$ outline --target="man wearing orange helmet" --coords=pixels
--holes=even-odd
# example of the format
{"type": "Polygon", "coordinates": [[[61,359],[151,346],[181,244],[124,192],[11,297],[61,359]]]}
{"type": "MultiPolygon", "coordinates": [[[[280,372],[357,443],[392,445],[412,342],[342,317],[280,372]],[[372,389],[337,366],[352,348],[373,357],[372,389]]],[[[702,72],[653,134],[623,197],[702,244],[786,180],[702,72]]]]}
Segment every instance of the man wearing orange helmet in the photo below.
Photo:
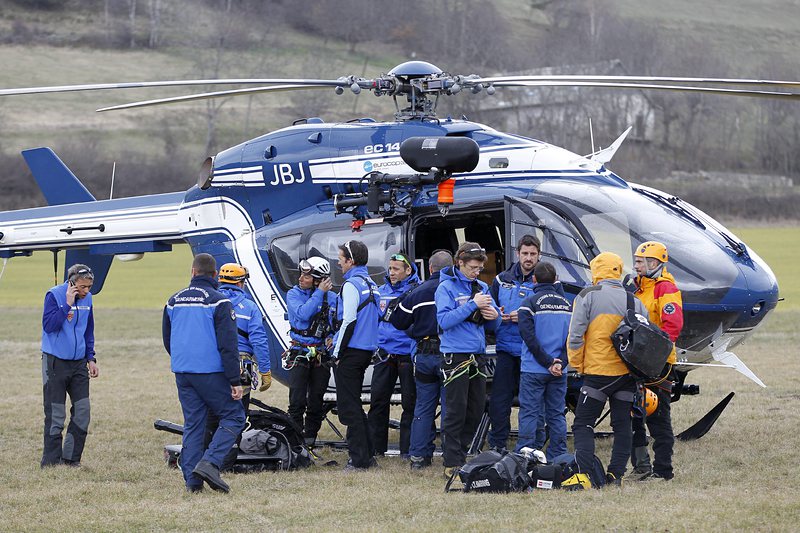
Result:
{"type": "MultiPolygon", "coordinates": [[[[635,294],[647,308],[650,321],[665,331],[674,343],[677,339],[683,326],[682,296],[672,275],[667,272],[668,252],[664,244],[654,241],[648,241],[638,246],[634,254],[634,269],[637,273],[635,294]]],[[[647,439],[644,419],[634,417],[634,433],[632,455],[632,461],[635,472],[643,474],[641,479],[656,478],[668,480],[673,478],[672,458],[674,442],[670,410],[671,391],[674,381],[672,374],[672,366],[677,362],[674,346],[660,378],[652,383],[647,383],[647,387],[654,392],[658,398],[658,406],[654,413],[646,415],[646,424],[653,439],[654,460],[651,467],[647,447],[647,439]]]]}

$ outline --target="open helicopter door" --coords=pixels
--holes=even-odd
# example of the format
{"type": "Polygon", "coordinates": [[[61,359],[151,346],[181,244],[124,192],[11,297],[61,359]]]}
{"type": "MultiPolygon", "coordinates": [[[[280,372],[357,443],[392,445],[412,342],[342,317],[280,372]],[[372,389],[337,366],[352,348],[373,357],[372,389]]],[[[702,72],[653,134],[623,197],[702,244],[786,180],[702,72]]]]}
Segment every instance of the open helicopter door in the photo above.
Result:
{"type": "Polygon", "coordinates": [[[577,230],[573,225],[552,209],[534,201],[505,196],[504,203],[506,227],[505,236],[505,249],[508,265],[517,259],[515,254],[517,242],[524,234],[532,234],[541,240],[540,261],[550,261],[556,268],[557,274],[567,293],[576,294],[584,287],[592,283],[589,268],[589,262],[594,255],[595,246],[591,238],[577,230]]]}

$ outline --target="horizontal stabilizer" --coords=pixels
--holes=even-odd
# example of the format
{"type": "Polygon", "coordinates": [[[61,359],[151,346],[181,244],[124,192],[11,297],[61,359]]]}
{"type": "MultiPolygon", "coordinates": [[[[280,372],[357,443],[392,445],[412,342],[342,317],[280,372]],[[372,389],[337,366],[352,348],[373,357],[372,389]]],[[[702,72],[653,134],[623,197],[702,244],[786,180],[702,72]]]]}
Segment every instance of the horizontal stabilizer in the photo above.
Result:
{"type": "Polygon", "coordinates": [[[95,201],[94,197],[51,149],[46,147],[41,147],[22,151],[23,156],[45,198],[49,205],[59,205],[95,201]]]}

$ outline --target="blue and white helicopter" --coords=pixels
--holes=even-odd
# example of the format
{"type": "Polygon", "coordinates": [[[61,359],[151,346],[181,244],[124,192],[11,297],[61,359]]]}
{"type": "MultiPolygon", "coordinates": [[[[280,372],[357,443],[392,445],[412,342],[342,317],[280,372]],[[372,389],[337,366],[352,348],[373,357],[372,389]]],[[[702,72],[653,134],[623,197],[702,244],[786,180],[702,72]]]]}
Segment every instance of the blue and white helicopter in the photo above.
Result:
{"type": "MultiPolygon", "coordinates": [[[[368,91],[395,99],[395,121],[379,122],[367,118],[332,125],[314,117],[244,142],[205,160],[195,187],[183,192],[97,201],[51,150],[42,147],[22,152],[50,206],[0,213],[0,258],[27,256],[35,250],[67,250],[66,266],[78,262],[89,264],[96,274],[93,292],[100,292],[113,257],[138,258],[145,253],[169,251],[175,243],[189,243],[194,253],[210,252],[219,264],[235,261],[250,269],[247,289],[267,319],[274,377],[285,384],[287,376],[278,359],[289,343],[285,292],[297,282],[299,259],[316,255],[336,263],[338,245],[351,238],[361,239],[370,247],[369,272],[381,284],[390,255],[404,250],[415,258],[424,276],[430,254],[440,248],[455,250],[463,240],[477,241],[487,249],[489,259],[482,277],[488,282],[514,260],[514,244],[523,233],[535,233],[542,241],[541,257],[556,264],[560,280],[572,295],[591,283],[588,262],[601,251],[614,251],[630,263],[633,250],[642,241],[659,240],[670,249],[670,268],[683,292],[686,325],[677,343],[680,380],[674,394],[696,394],[699,388],[684,383],[687,372],[699,366],[729,366],[765,386],[730,349],[747,339],[778,303],[778,281],[766,263],[748,246],[712,218],[675,196],[623,180],[606,167],[628,132],[605,149],[585,157],[538,140],[501,132],[483,124],[435,116],[439,97],[513,87],[566,86],[682,91],[792,99],[800,99],[800,94],[785,91],[800,82],[725,79],[610,76],[515,76],[487,77],[451,75],[424,61],[409,61],[376,78],[195,80],[49,87],[0,90],[0,96],[124,88],[248,83],[256,87],[137,102],[102,111],[242,94],[309,89],[333,89],[338,93],[368,91]]],[[[728,403],[728,395],[688,437],[703,435],[728,403]]],[[[341,274],[334,268],[334,286],[341,284],[341,274]]],[[[369,393],[370,375],[362,392],[369,393]]]]}

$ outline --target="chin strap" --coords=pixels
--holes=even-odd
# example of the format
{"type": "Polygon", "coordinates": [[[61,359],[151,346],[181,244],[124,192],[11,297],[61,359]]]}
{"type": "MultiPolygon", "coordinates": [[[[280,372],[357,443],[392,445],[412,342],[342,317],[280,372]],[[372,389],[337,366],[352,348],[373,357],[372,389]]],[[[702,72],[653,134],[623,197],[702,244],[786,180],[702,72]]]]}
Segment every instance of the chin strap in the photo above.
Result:
{"type": "Polygon", "coordinates": [[[661,274],[663,270],[665,263],[661,262],[657,268],[653,269],[648,269],[646,273],[646,277],[653,279],[654,279],[658,278],[661,274]]]}

